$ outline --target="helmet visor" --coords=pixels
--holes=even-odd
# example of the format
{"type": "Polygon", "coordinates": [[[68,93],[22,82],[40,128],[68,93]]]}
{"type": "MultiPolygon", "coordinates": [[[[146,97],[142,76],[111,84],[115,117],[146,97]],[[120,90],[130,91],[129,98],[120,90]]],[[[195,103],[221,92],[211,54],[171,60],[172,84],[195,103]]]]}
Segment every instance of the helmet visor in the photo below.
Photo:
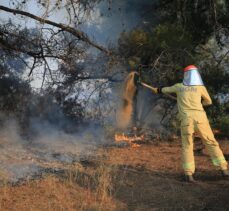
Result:
{"type": "Polygon", "coordinates": [[[200,74],[199,73],[197,69],[191,69],[191,70],[184,72],[184,75],[183,84],[187,86],[200,85],[204,85],[200,74]]]}

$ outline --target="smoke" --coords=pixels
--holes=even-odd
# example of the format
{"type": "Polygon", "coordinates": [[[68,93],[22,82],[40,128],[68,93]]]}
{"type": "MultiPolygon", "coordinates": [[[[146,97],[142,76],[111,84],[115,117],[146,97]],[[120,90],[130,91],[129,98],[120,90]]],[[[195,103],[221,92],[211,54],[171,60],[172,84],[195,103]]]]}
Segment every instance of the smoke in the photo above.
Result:
{"type": "Polygon", "coordinates": [[[124,1],[120,0],[112,1],[105,1],[100,1],[100,3],[94,10],[91,21],[88,21],[87,25],[83,29],[89,34],[94,36],[98,42],[106,43],[109,42],[116,43],[119,37],[122,32],[130,30],[137,27],[147,26],[150,21],[152,26],[152,21],[156,21],[156,13],[154,8],[156,3],[159,1],[155,0],[130,0],[124,1]]]}
{"type": "MultiPolygon", "coordinates": [[[[96,156],[95,150],[101,145],[108,141],[105,138],[104,131],[102,127],[93,123],[83,126],[84,125],[79,126],[64,116],[59,109],[54,106],[47,105],[43,107],[44,110],[40,113],[31,117],[28,116],[29,120],[27,122],[26,128],[22,127],[21,123],[12,115],[0,114],[0,123],[1,127],[0,132],[0,181],[4,180],[9,181],[14,183],[19,181],[37,176],[49,170],[64,169],[66,164],[72,164],[81,160],[90,157],[96,156]],[[65,130],[71,126],[71,132],[65,130]],[[43,116],[42,114],[47,114],[47,111],[50,115],[43,116]]],[[[34,112],[36,109],[32,108],[34,112]]]]}
{"type": "Polygon", "coordinates": [[[161,121],[163,114],[163,107],[161,106],[161,102],[159,99],[159,97],[154,94],[149,90],[145,88],[141,87],[138,90],[138,94],[136,98],[136,102],[137,116],[138,123],[141,127],[142,128],[150,128],[159,130],[162,129],[161,121]]]}

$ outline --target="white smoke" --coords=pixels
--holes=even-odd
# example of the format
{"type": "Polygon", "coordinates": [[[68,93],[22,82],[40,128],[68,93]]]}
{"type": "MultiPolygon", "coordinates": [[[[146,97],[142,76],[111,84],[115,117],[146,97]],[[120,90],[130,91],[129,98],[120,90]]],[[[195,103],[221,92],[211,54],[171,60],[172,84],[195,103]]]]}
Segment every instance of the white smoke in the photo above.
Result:
{"type": "Polygon", "coordinates": [[[95,128],[95,126],[91,125],[83,129],[76,129],[75,133],[68,134],[58,126],[51,124],[47,121],[42,121],[34,120],[30,121],[32,125],[31,132],[27,138],[21,135],[21,130],[19,125],[15,119],[2,115],[1,116],[0,145],[0,181],[5,180],[14,183],[37,176],[50,169],[63,169],[66,164],[73,164],[74,162],[78,162],[82,159],[87,159],[88,157],[95,156],[95,151],[100,144],[103,144],[104,139],[102,128],[95,128]]]}

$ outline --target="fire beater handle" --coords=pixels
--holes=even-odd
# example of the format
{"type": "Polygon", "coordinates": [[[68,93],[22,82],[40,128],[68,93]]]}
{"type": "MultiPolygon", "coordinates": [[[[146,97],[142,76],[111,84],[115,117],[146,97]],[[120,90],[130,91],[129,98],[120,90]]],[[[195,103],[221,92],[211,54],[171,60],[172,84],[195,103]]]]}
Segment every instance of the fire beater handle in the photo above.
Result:
{"type": "MultiPolygon", "coordinates": [[[[141,82],[141,85],[147,88],[148,88],[154,92],[155,88],[143,82],[141,82]]],[[[177,98],[169,94],[162,93],[164,94],[164,95],[174,100],[177,100],[177,98]]]]}

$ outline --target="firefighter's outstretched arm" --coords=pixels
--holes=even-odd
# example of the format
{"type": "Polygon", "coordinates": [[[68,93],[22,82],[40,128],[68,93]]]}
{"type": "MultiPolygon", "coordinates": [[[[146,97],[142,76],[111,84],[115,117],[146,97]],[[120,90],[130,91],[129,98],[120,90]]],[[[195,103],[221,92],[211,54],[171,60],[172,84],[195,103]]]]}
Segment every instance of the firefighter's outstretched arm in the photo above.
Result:
{"type": "Polygon", "coordinates": [[[177,92],[177,88],[176,83],[175,85],[168,87],[158,88],[158,92],[161,93],[167,94],[176,93],[177,92]]]}
{"type": "Polygon", "coordinates": [[[174,100],[176,100],[176,97],[173,96],[168,93],[176,93],[176,89],[175,85],[171,87],[167,87],[161,88],[154,87],[142,82],[141,81],[141,85],[145,87],[150,89],[154,94],[162,93],[174,100]]]}

